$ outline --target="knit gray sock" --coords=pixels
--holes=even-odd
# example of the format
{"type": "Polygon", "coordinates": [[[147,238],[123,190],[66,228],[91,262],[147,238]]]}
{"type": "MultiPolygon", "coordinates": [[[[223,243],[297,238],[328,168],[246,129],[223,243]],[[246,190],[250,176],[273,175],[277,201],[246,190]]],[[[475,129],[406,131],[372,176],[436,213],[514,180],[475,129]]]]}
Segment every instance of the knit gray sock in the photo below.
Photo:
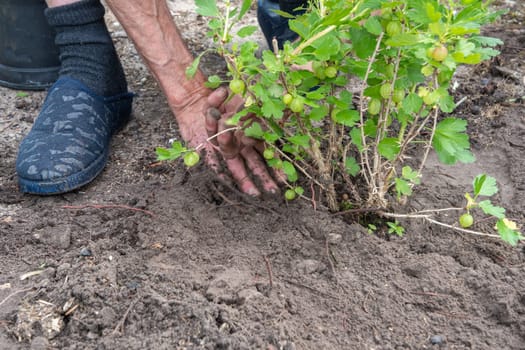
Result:
{"type": "Polygon", "coordinates": [[[61,63],[60,76],[67,76],[79,80],[99,95],[106,96],[111,96],[127,92],[127,84],[122,67],[104,20],[105,9],[99,0],[84,0],[73,4],[45,9],[45,14],[48,22],[56,31],[55,42],[60,52],[59,56],[61,63]]]}

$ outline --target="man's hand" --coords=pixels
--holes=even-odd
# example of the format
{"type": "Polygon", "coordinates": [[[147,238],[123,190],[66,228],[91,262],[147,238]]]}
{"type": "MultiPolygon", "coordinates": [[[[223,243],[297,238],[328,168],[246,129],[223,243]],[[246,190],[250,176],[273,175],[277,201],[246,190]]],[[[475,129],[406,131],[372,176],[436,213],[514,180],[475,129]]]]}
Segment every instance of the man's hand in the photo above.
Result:
{"type": "MultiPolygon", "coordinates": [[[[227,102],[228,92],[226,88],[219,88],[206,97],[203,96],[181,110],[175,111],[182,137],[189,145],[205,151],[205,162],[211,168],[222,178],[226,179],[230,176],[235,180],[241,191],[253,196],[258,196],[262,193],[255,184],[251,175],[257,178],[265,192],[278,193],[279,187],[268,171],[266,166],[260,154],[264,151],[264,142],[244,136],[241,130],[227,131],[228,126],[224,123],[240,109],[243,103],[242,99],[235,97],[227,102]],[[230,174],[225,173],[220,163],[222,158],[230,174]],[[205,117],[201,118],[203,112],[205,117]]],[[[275,177],[281,182],[281,175],[276,173],[275,177]]]]}
{"type": "MultiPolygon", "coordinates": [[[[279,192],[279,187],[268,171],[266,165],[261,156],[265,146],[263,141],[253,139],[245,136],[242,131],[238,130],[225,132],[229,127],[224,123],[237,112],[243,106],[243,101],[238,95],[234,96],[231,100],[227,101],[228,93],[227,89],[223,88],[219,88],[212,93],[208,98],[208,103],[210,107],[206,112],[206,129],[209,137],[217,136],[210,141],[214,146],[218,148],[233,178],[243,192],[253,195],[260,195],[260,192],[250,177],[250,173],[257,177],[262,187],[265,192],[274,193],[279,192]]],[[[278,181],[282,182],[280,173],[275,174],[278,181]]]]}

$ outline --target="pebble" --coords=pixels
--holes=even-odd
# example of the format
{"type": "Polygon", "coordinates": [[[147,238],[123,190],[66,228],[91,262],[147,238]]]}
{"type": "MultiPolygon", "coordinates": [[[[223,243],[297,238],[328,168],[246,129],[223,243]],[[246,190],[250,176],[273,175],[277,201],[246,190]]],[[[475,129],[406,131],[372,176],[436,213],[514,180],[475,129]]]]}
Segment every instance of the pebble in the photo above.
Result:
{"type": "Polygon", "coordinates": [[[92,252],[89,248],[85,247],[80,250],[80,255],[86,257],[92,256],[92,252]]]}
{"type": "Polygon", "coordinates": [[[31,345],[30,349],[33,350],[44,350],[48,349],[49,345],[49,342],[45,337],[39,336],[37,337],[36,337],[31,341],[31,345]]]}
{"type": "Polygon", "coordinates": [[[435,345],[439,345],[443,343],[444,342],[444,338],[440,335],[435,335],[430,338],[430,340],[431,344],[435,345]]]}
{"type": "Polygon", "coordinates": [[[334,244],[339,244],[342,240],[342,235],[340,234],[334,233],[330,233],[327,235],[327,239],[329,243],[334,244]]]}

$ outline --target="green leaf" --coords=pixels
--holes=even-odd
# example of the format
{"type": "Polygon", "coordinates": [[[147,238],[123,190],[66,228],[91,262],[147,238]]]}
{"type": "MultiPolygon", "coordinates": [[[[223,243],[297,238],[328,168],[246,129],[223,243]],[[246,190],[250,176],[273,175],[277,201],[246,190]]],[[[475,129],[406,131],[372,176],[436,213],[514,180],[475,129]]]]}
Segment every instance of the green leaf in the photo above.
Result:
{"type": "Polygon", "coordinates": [[[237,18],[239,20],[243,18],[245,14],[249,11],[251,6],[252,0],[243,0],[242,3],[240,11],[237,18]]]}
{"type": "Polygon", "coordinates": [[[215,17],[219,15],[219,11],[217,6],[216,4],[216,0],[195,0],[195,3],[197,7],[196,12],[202,16],[215,17]]]}
{"type": "Polygon", "coordinates": [[[491,215],[500,219],[504,218],[505,214],[505,209],[501,207],[493,205],[490,200],[483,200],[478,203],[479,206],[485,214],[490,215],[491,215]]]}
{"type": "Polygon", "coordinates": [[[267,69],[271,72],[279,72],[283,71],[283,68],[273,52],[269,50],[265,50],[263,53],[263,62],[267,69]]]}
{"type": "Polygon", "coordinates": [[[395,187],[397,194],[398,198],[402,196],[408,196],[412,194],[412,188],[409,182],[403,179],[399,178],[395,178],[395,187]]]}
{"type": "Polygon", "coordinates": [[[275,99],[268,99],[264,101],[262,106],[261,111],[264,117],[270,118],[272,117],[276,119],[281,119],[283,115],[285,107],[285,104],[279,99],[273,98],[275,99]]]}
{"type": "Polygon", "coordinates": [[[328,115],[328,110],[329,112],[328,106],[324,105],[322,105],[320,106],[312,109],[309,115],[309,118],[314,121],[319,121],[321,120],[328,115]]]}
{"type": "Polygon", "coordinates": [[[415,93],[410,93],[402,102],[403,110],[408,113],[418,113],[422,106],[423,102],[422,98],[420,97],[415,93]]]}
{"type": "Polygon", "coordinates": [[[246,27],[242,27],[237,33],[237,34],[240,38],[244,38],[251,35],[258,30],[258,27],[256,26],[244,26],[246,27]]]}
{"type": "Polygon", "coordinates": [[[339,51],[341,47],[341,44],[339,39],[335,34],[331,33],[323,36],[312,43],[312,46],[316,48],[315,53],[317,59],[323,61],[329,60],[332,55],[336,55],[339,51]]]}
{"type": "Polygon", "coordinates": [[[453,112],[456,107],[455,101],[454,101],[453,97],[448,94],[448,91],[445,96],[442,96],[439,100],[439,106],[440,110],[446,113],[450,113],[453,112]]]}
{"type": "Polygon", "coordinates": [[[476,177],[473,182],[473,187],[474,195],[477,196],[481,195],[482,196],[487,196],[489,197],[497,193],[498,191],[496,179],[485,174],[481,174],[476,177]]]}
{"type": "Polygon", "coordinates": [[[386,39],[386,44],[393,47],[408,46],[416,45],[422,41],[422,39],[419,35],[407,33],[403,33],[395,35],[387,40],[386,39]]]}
{"type": "Polygon", "coordinates": [[[520,232],[515,229],[508,227],[507,222],[508,222],[505,218],[497,220],[496,228],[502,240],[508,243],[513,246],[516,246],[520,240],[523,240],[523,237],[520,232]]]}
{"type": "Polygon", "coordinates": [[[420,177],[418,172],[414,170],[409,166],[404,166],[402,169],[402,177],[407,180],[414,184],[420,184],[420,177]]]}
{"type": "Polygon", "coordinates": [[[300,186],[298,186],[294,188],[294,191],[300,196],[304,194],[304,189],[300,186]]]}
{"type": "Polygon", "coordinates": [[[222,82],[221,78],[217,75],[212,75],[208,77],[208,81],[205,83],[206,87],[213,89],[219,87],[222,82]]]}
{"type": "Polygon", "coordinates": [[[465,133],[467,124],[465,120],[450,117],[441,121],[437,124],[434,137],[432,143],[440,161],[445,164],[454,164],[458,161],[465,163],[473,162],[475,159],[473,155],[470,151],[470,144],[468,135],[465,133]]]}
{"type": "Polygon", "coordinates": [[[185,72],[186,76],[188,79],[193,78],[196,73],[202,57],[205,52],[203,52],[194,59],[191,65],[187,67],[185,72]]]}
{"type": "Polygon", "coordinates": [[[353,47],[357,56],[362,59],[366,59],[371,56],[375,49],[376,43],[376,37],[365,30],[358,28],[350,28],[350,34],[351,38],[353,47]]]}
{"type": "Polygon", "coordinates": [[[347,157],[344,164],[345,166],[345,171],[350,175],[355,177],[360,171],[361,169],[360,165],[359,165],[354,157],[347,157]]]}
{"type": "Polygon", "coordinates": [[[258,122],[252,122],[250,126],[244,129],[244,134],[249,137],[253,138],[260,139],[263,137],[263,133],[264,133],[261,126],[258,122]]]}
{"type": "Polygon", "coordinates": [[[360,118],[359,113],[355,110],[346,109],[346,110],[339,111],[334,117],[334,121],[340,124],[351,127],[351,126],[356,125],[354,124],[360,120],[360,118]]]}
{"type": "Polygon", "coordinates": [[[178,141],[176,141],[172,143],[172,147],[167,149],[168,148],[158,147],[156,148],[157,158],[157,160],[161,161],[170,160],[174,160],[178,158],[185,152],[187,152],[187,148],[186,148],[178,141]]]}
{"type": "Polygon", "coordinates": [[[296,170],[292,163],[288,161],[283,161],[283,172],[287,175],[288,181],[293,182],[297,181],[298,177],[297,171],[296,170]]]}
{"type": "Polygon", "coordinates": [[[457,63],[472,64],[477,64],[481,62],[482,58],[480,53],[476,53],[468,55],[467,56],[460,52],[455,52],[452,56],[457,63]]]}
{"type": "Polygon", "coordinates": [[[367,20],[364,25],[368,32],[375,35],[380,35],[383,30],[383,29],[380,22],[376,16],[372,16],[367,19],[367,20]]]}
{"type": "Polygon", "coordinates": [[[357,148],[359,152],[362,152],[364,149],[361,132],[360,128],[356,127],[350,131],[350,135],[352,142],[357,148]]]}
{"type": "Polygon", "coordinates": [[[379,143],[377,147],[379,154],[387,159],[391,161],[393,161],[399,153],[400,149],[399,141],[398,138],[383,138],[379,143]]]}
{"type": "Polygon", "coordinates": [[[306,135],[293,135],[295,136],[288,137],[287,140],[292,143],[296,145],[298,145],[304,148],[309,148],[310,146],[310,136],[306,135]]]}
{"type": "Polygon", "coordinates": [[[486,46],[493,47],[500,45],[503,45],[503,41],[501,39],[492,37],[479,36],[475,36],[471,38],[470,39],[470,40],[477,43],[482,46],[486,46]]]}

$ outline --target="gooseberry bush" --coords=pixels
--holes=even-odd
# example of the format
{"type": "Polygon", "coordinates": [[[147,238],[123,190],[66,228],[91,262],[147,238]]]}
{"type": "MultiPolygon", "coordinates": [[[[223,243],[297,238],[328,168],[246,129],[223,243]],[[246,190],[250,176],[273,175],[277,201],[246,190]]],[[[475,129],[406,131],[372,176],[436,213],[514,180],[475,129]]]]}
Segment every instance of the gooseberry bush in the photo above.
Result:
{"type": "MultiPolygon", "coordinates": [[[[457,105],[449,92],[456,68],[463,64],[477,64],[497,55],[495,47],[502,42],[498,39],[484,36],[479,32],[482,26],[495,20],[501,13],[489,9],[490,0],[311,0],[303,15],[295,16],[278,11],[281,16],[289,18],[289,26],[297,35],[297,41],[284,43],[281,50],[275,41],[272,48],[261,51],[258,43],[248,38],[259,28],[238,25],[253,3],[249,0],[226,0],[217,5],[217,0],[196,0],[197,12],[209,18],[209,35],[215,43],[215,51],[226,60],[229,80],[214,75],[208,78],[208,86],[214,88],[227,82],[232,93],[241,95],[245,102],[244,108],[228,121],[229,126],[241,128],[246,135],[266,142],[264,158],[269,166],[285,173],[288,181],[287,200],[303,195],[304,190],[297,183],[300,174],[323,194],[323,202],[333,211],[354,207],[361,208],[388,208],[392,201],[405,199],[420,182],[421,174],[430,151],[434,149],[440,161],[446,164],[467,163],[475,161],[466,132],[467,121],[450,115],[457,105]]],[[[472,201],[466,207],[460,223],[465,229],[470,223],[470,211],[478,202],[472,201]]],[[[507,227],[500,212],[498,224],[511,230],[513,239],[505,239],[515,244],[521,236],[514,226],[507,227]]],[[[200,55],[187,70],[188,77],[194,75],[200,60],[200,55]]],[[[159,149],[159,157],[169,158],[169,150],[159,149]]],[[[177,143],[173,148],[190,152],[177,143]]]]}

